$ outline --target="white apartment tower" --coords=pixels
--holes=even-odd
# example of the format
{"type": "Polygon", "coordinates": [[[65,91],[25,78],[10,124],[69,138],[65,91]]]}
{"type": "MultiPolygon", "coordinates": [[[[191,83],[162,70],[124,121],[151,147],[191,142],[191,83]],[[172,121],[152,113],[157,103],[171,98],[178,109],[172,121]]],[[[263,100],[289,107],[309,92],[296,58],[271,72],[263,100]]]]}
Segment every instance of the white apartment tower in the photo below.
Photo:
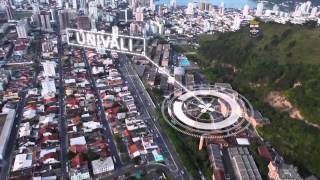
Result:
{"type": "Polygon", "coordinates": [[[234,19],[234,20],[233,24],[232,29],[235,31],[240,29],[241,21],[241,19],[237,14],[234,19]]]}
{"type": "Polygon", "coordinates": [[[46,11],[42,11],[40,12],[40,16],[41,28],[44,30],[51,31],[52,29],[50,21],[50,14],[46,11]]]}
{"type": "Polygon", "coordinates": [[[78,7],[78,5],[77,0],[72,0],[72,5],[73,9],[77,9],[78,7]]]}
{"type": "Polygon", "coordinates": [[[170,7],[175,9],[176,7],[176,0],[170,0],[170,7]]]}
{"type": "Polygon", "coordinates": [[[313,7],[310,14],[310,17],[316,17],[318,9],[317,7],[313,7]]]}
{"type": "Polygon", "coordinates": [[[257,5],[256,14],[254,15],[258,16],[258,17],[263,15],[263,11],[264,5],[262,2],[259,2],[257,5]]]}
{"type": "Polygon", "coordinates": [[[16,30],[19,38],[27,38],[27,35],[29,27],[27,19],[23,19],[21,20],[17,23],[16,30]]]}
{"type": "Polygon", "coordinates": [[[98,14],[97,3],[94,1],[90,1],[89,4],[89,17],[94,19],[97,20],[98,18],[98,14]]]}
{"type": "Polygon", "coordinates": [[[114,36],[118,36],[119,34],[119,30],[118,26],[112,26],[112,35],[114,36]]]}
{"type": "Polygon", "coordinates": [[[136,21],[138,21],[143,22],[144,21],[144,17],[143,10],[141,8],[137,8],[137,10],[135,14],[136,21]]]}
{"type": "Polygon", "coordinates": [[[219,12],[220,15],[224,15],[224,10],[225,10],[224,6],[224,2],[222,1],[220,5],[219,12]]]}
{"type": "Polygon", "coordinates": [[[190,2],[189,2],[186,10],[186,14],[187,14],[191,15],[194,14],[194,3],[190,2]]]}
{"type": "Polygon", "coordinates": [[[249,14],[249,9],[250,9],[248,5],[245,5],[243,9],[243,16],[248,16],[249,14]]]}
{"type": "Polygon", "coordinates": [[[63,0],[57,0],[57,7],[63,7],[63,0]]]}

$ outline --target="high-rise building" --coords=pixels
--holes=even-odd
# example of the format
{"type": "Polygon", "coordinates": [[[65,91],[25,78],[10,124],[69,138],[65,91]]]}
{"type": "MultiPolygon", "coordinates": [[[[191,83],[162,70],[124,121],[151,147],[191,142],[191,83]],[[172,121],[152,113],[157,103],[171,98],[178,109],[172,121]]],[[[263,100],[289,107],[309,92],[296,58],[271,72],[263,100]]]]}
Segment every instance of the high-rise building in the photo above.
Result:
{"type": "Polygon", "coordinates": [[[149,9],[153,11],[155,11],[155,5],[154,0],[149,0],[149,9]]]}
{"type": "Polygon", "coordinates": [[[117,7],[117,3],[116,0],[111,0],[111,6],[112,8],[116,8],[117,7]]]}
{"type": "Polygon", "coordinates": [[[262,178],[258,169],[252,156],[251,156],[247,147],[230,147],[232,148],[228,148],[228,152],[232,165],[234,171],[236,176],[236,179],[243,179],[258,180],[262,180],[262,178]]]}
{"type": "Polygon", "coordinates": [[[258,17],[263,15],[263,12],[264,6],[263,2],[259,2],[257,5],[257,7],[255,15],[258,16],[258,17]]]}
{"type": "Polygon", "coordinates": [[[195,14],[194,13],[194,3],[190,2],[189,2],[187,6],[186,13],[186,14],[191,15],[195,14]]]}
{"type": "Polygon", "coordinates": [[[144,17],[143,10],[141,8],[137,8],[137,10],[135,14],[136,21],[140,21],[143,22],[144,21],[144,17]]]}
{"type": "Polygon", "coordinates": [[[58,17],[56,17],[57,9],[53,8],[50,8],[50,18],[51,22],[56,22],[56,18],[58,17]]]}
{"type": "Polygon", "coordinates": [[[225,10],[224,6],[224,2],[222,1],[220,5],[219,12],[220,15],[224,15],[224,8],[225,10]]]}
{"type": "Polygon", "coordinates": [[[157,21],[156,23],[158,31],[158,32],[160,35],[164,34],[164,24],[161,22],[157,21]]]}
{"type": "Polygon", "coordinates": [[[7,20],[11,20],[13,18],[12,11],[10,4],[6,1],[1,1],[0,4],[1,9],[4,9],[6,13],[6,16],[7,20]]]}
{"type": "Polygon", "coordinates": [[[317,7],[313,7],[310,14],[310,17],[316,17],[318,9],[317,7]]]}
{"type": "Polygon", "coordinates": [[[112,26],[112,35],[114,36],[118,36],[119,34],[119,30],[118,26],[112,26]]]}
{"type": "Polygon", "coordinates": [[[95,0],[95,1],[97,5],[98,6],[105,7],[105,0],[95,0]]]}
{"type": "Polygon", "coordinates": [[[57,0],[57,7],[63,7],[63,0],[57,0]]]}
{"type": "Polygon", "coordinates": [[[41,11],[39,15],[40,17],[40,21],[42,30],[51,31],[52,31],[52,27],[50,21],[50,13],[46,11],[41,11]]]}
{"type": "Polygon", "coordinates": [[[245,16],[249,15],[249,13],[250,7],[247,5],[245,5],[243,9],[243,16],[245,16]]]}
{"type": "Polygon", "coordinates": [[[237,14],[234,19],[233,25],[232,28],[234,31],[237,30],[241,29],[240,28],[241,23],[241,19],[237,14]]]}
{"type": "Polygon", "coordinates": [[[97,31],[96,24],[96,20],[93,18],[89,19],[91,20],[91,30],[93,31],[97,31]]]}
{"type": "Polygon", "coordinates": [[[78,9],[78,5],[77,0],[72,0],[72,5],[73,9],[78,9]]]}
{"type": "Polygon", "coordinates": [[[311,9],[311,3],[312,5],[311,1],[309,1],[305,2],[306,6],[305,4],[304,14],[309,14],[309,13],[311,9]]]}
{"type": "Polygon", "coordinates": [[[211,29],[211,25],[209,21],[210,20],[205,20],[203,23],[203,31],[206,32],[210,31],[211,29]]]}
{"type": "Polygon", "coordinates": [[[204,11],[205,9],[206,3],[201,1],[198,3],[198,7],[200,11],[204,11]]]}
{"type": "Polygon", "coordinates": [[[135,9],[136,4],[136,0],[128,0],[128,7],[132,9],[135,9]]]}
{"type": "Polygon", "coordinates": [[[127,9],[122,9],[117,12],[117,17],[119,21],[125,22],[132,21],[134,17],[133,18],[133,13],[131,9],[125,8],[127,9]]]}
{"type": "Polygon", "coordinates": [[[38,3],[32,3],[32,11],[34,15],[38,15],[40,11],[40,8],[38,3]]]}
{"type": "Polygon", "coordinates": [[[170,0],[170,8],[171,8],[175,9],[176,7],[176,0],[170,0]]]}
{"type": "Polygon", "coordinates": [[[295,16],[301,16],[302,14],[302,9],[304,5],[303,3],[301,6],[297,5],[293,14],[295,16]]]}
{"type": "Polygon", "coordinates": [[[60,10],[58,13],[59,22],[60,30],[63,30],[67,28],[68,26],[69,28],[69,16],[68,11],[64,10],[60,10]]]}
{"type": "Polygon", "coordinates": [[[91,22],[88,16],[80,16],[77,18],[78,28],[78,29],[89,30],[91,29],[91,22]]]}
{"type": "Polygon", "coordinates": [[[97,20],[98,18],[98,14],[97,3],[94,1],[90,1],[89,4],[89,17],[94,19],[97,20]]]}
{"type": "Polygon", "coordinates": [[[87,6],[86,2],[87,4],[86,0],[79,0],[80,9],[84,10],[85,12],[87,7],[87,6]]]}
{"type": "Polygon", "coordinates": [[[16,30],[19,38],[27,38],[28,28],[29,30],[29,25],[27,19],[23,19],[21,20],[17,23],[16,30]]]}
{"type": "Polygon", "coordinates": [[[275,13],[279,11],[279,7],[276,3],[273,7],[273,10],[275,13]]]}
{"type": "Polygon", "coordinates": [[[268,175],[269,179],[274,180],[287,180],[289,179],[300,180],[304,179],[299,175],[297,168],[292,165],[290,165],[282,163],[278,164],[274,162],[270,162],[268,166],[269,170],[268,175]]]}

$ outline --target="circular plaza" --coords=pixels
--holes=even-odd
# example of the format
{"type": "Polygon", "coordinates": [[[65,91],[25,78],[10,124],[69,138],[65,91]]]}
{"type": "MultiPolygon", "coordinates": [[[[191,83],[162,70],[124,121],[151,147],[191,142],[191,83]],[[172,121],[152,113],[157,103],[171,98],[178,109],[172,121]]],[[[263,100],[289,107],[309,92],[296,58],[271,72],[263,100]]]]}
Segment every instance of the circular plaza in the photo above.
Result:
{"type": "Polygon", "coordinates": [[[231,88],[219,85],[215,85],[205,86],[194,86],[192,89],[187,91],[180,89],[175,90],[168,98],[166,98],[162,105],[162,113],[167,123],[177,130],[185,134],[200,138],[201,136],[205,138],[222,138],[238,134],[250,125],[250,119],[253,115],[253,109],[248,100],[231,88]]]}

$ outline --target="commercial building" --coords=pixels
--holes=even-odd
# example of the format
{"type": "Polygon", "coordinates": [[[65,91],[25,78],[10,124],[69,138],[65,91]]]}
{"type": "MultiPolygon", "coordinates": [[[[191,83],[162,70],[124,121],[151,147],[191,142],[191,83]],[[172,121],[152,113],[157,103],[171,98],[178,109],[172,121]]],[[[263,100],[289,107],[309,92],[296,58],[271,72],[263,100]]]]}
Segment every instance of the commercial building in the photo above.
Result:
{"type": "Polygon", "coordinates": [[[77,19],[78,29],[89,30],[91,29],[91,22],[88,16],[79,16],[77,19]]]}
{"type": "Polygon", "coordinates": [[[52,76],[56,76],[55,68],[56,64],[54,61],[47,61],[43,63],[42,63],[44,71],[44,76],[50,76],[48,77],[52,76]]]}
{"type": "Polygon", "coordinates": [[[230,147],[232,148],[228,148],[228,153],[230,158],[232,162],[233,169],[238,180],[262,180],[262,178],[257,167],[253,158],[250,154],[248,148],[246,147],[230,147]]]}
{"type": "Polygon", "coordinates": [[[28,34],[29,27],[27,19],[23,19],[19,21],[18,22],[16,27],[17,35],[18,33],[18,38],[27,38],[28,34]]]}
{"type": "Polygon", "coordinates": [[[9,140],[13,124],[15,115],[15,110],[11,109],[8,109],[8,111],[4,113],[0,114],[0,159],[1,161],[4,157],[5,153],[9,140]]]}
{"type": "Polygon", "coordinates": [[[60,30],[63,30],[67,28],[67,26],[68,28],[70,23],[69,20],[70,22],[69,15],[69,14],[67,10],[60,10],[62,11],[58,11],[58,16],[59,20],[60,30]]]}
{"type": "Polygon", "coordinates": [[[114,164],[111,156],[104,158],[102,158],[98,159],[91,162],[92,166],[93,173],[94,175],[98,175],[109,172],[114,170],[114,164]]]}
{"type": "Polygon", "coordinates": [[[56,89],[55,82],[53,79],[48,79],[50,78],[46,77],[45,80],[44,79],[41,83],[42,89],[41,93],[43,97],[44,95],[44,97],[48,95],[54,94],[56,93],[56,89]]]}
{"type": "Polygon", "coordinates": [[[40,17],[40,21],[42,30],[48,31],[52,31],[52,27],[50,21],[50,13],[46,11],[41,11],[39,15],[40,17]]]}
{"type": "Polygon", "coordinates": [[[97,20],[98,18],[98,14],[97,3],[94,1],[90,1],[89,4],[89,17],[94,19],[97,20]]]}
{"type": "Polygon", "coordinates": [[[270,162],[268,166],[269,170],[269,171],[268,175],[269,179],[274,180],[302,180],[302,179],[298,172],[297,168],[292,165],[290,165],[283,163],[278,164],[274,162],[270,162]]]}
{"type": "Polygon", "coordinates": [[[15,171],[22,170],[27,168],[31,168],[32,166],[32,155],[33,157],[32,153],[28,153],[24,154],[17,154],[15,157],[14,163],[12,169],[13,173],[15,171]]]}
{"type": "Polygon", "coordinates": [[[216,144],[209,144],[207,147],[209,155],[210,162],[213,169],[213,179],[217,180],[221,180],[225,179],[224,167],[222,158],[222,154],[220,149],[220,145],[216,144]]]}

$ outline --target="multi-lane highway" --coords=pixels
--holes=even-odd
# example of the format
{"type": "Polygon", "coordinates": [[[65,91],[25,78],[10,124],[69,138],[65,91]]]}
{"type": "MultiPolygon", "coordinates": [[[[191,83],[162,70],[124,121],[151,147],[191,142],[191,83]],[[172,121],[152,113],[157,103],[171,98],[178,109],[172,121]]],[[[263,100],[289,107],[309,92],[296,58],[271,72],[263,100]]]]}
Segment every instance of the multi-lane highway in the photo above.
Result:
{"type": "Polygon", "coordinates": [[[175,179],[190,179],[186,172],[184,167],[178,158],[177,154],[174,150],[167,137],[165,136],[163,131],[160,126],[155,109],[155,106],[152,101],[146,89],[137,74],[132,67],[127,56],[123,55],[119,55],[119,63],[118,67],[126,82],[130,90],[136,101],[138,110],[141,114],[141,116],[146,122],[151,132],[155,136],[154,139],[160,148],[161,152],[166,158],[166,163],[170,170],[175,173],[175,179]]]}

